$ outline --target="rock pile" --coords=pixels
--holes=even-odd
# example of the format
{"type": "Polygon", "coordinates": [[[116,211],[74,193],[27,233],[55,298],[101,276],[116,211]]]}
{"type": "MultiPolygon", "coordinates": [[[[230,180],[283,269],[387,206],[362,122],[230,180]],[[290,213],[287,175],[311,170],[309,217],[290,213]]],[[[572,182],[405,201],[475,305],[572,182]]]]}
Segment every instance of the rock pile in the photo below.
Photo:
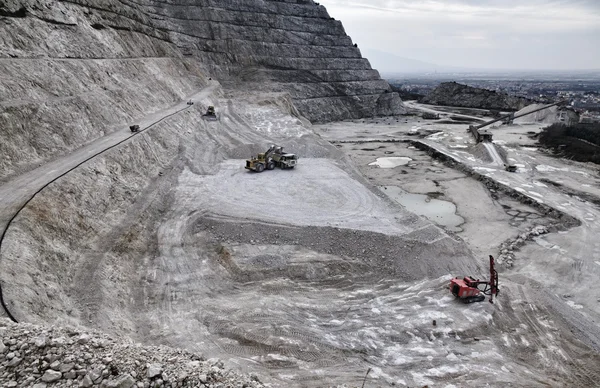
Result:
{"type": "Polygon", "coordinates": [[[29,324],[16,324],[6,319],[0,319],[0,387],[101,387],[105,388],[196,387],[264,387],[256,376],[240,375],[224,369],[222,362],[217,359],[204,360],[202,356],[189,352],[164,346],[144,346],[125,340],[112,338],[105,334],[70,328],[46,327],[29,324]]]}
{"type": "Polygon", "coordinates": [[[513,239],[508,240],[502,243],[500,247],[500,253],[497,259],[497,263],[507,268],[511,268],[513,265],[515,260],[515,256],[514,251],[517,250],[527,242],[525,241],[531,240],[535,237],[549,232],[545,226],[537,225],[527,232],[522,233],[517,237],[513,239]]]}
{"type": "Polygon", "coordinates": [[[424,97],[422,101],[429,104],[451,106],[488,109],[493,110],[506,110],[513,111],[520,110],[532,102],[526,98],[509,96],[506,94],[500,93],[490,90],[472,87],[454,82],[442,82],[439,86],[424,97]]]}

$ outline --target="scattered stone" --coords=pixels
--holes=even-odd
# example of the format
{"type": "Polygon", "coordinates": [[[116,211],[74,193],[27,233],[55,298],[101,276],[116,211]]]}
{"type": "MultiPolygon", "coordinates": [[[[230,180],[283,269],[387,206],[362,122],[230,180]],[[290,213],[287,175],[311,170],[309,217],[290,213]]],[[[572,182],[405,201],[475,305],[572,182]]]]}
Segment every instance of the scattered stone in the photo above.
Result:
{"type": "Polygon", "coordinates": [[[34,343],[38,348],[42,348],[46,346],[47,346],[48,342],[46,337],[44,336],[40,336],[35,339],[34,343]]]}
{"type": "Polygon", "coordinates": [[[60,371],[59,370],[61,366],[61,362],[57,360],[50,364],[50,368],[56,371],[60,371]]]}
{"type": "Polygon", "coordinates": [[[7,366],[9,367],[13,367],[17,366],[21,363],[22,359],[18,357],[14,357],[8,362],[7,366]]]}
{"type": "Polygon", "coordinates": [[[88,375],[93,382],[96,383],[100,382],[100,381],[102,378],[102,372],[99,370],[94,369],[88,373],[88,375]]]}
{"type": "Polygon", "coordinates": [[[47,370],[42,377],[42,381],[49,383],[54,382],[62,378],[62,373],[59,372],[54,370],[47,370]]]}
{"type": "Polygon", "coordinates": [[[147,374],[149,378],[153,378],[158,376],[161,375],[162,369],[161,365],[157,364],[149,364],[148,366],[148,370],[147,374]]]}
{"type": "Polygon", "coordinates": [[[112,380],[106,383],[106,387],[109,388],[129,388],[133,387],[136,383],[135,379],[130,375],[126,375],[121,377],[114,380],[112,380]]]}
{"type": "MultiPolygon", "coordinates": [[[[58,370],[63,373],[71,371],[72,368],[73,370],[74,364],[72,363],[68,363],[66,364],[61,364],[58,370]]],[[[53,367],[52,369],[54,369],[53,367]]]]}
{"type": "Polygon", "coordinates": [[[87,344],[89,340],[89,336],[85,334],[83,334],[78,338],[77,342],[80,344],[87,344]]]}
{"type": "Polygon", "coordinates": [[[1,337],[0,346],[0,374],[0,387],[31,387],[35,388],[66,387],[132,388],[169,387],[203,387],[205,381],[216,387],[264,387],[263,384],[246,375],[241,375],[225,370],[222,361],[215,359],[206,362],[202,356],[179,349],[173,349],[165,346],[153,347],[144,347],[125,338],[111,338],[107,334],[91,331],[80,335],[80,329],[54,327],[50,328],[24,323],[16,324],[5,318],[0,318],[1,337]]]}

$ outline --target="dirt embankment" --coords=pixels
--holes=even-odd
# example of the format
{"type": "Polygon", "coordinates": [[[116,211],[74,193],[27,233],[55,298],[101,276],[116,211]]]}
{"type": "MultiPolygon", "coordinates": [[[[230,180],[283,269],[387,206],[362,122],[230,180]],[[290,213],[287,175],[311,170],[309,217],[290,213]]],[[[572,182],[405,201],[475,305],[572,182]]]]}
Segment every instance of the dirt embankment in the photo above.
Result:
{"type": "Polygon", "coordinates": [[[203,141],[188,129],[203,125],[199,111],[188,111],[158,124],[151,129],[68,174],[38,194],[13,222],[8,230],[2,246],[0,266],[5,300],[18,319],[40,322],[92,323],[97,318],[100,326],[112,316],[118,316],[126,310],[127,274],[135,263],[135,258],[149,247],[140,237],[147,232],[136,222],[136,217],[148,210],[156,217],[168,203],[161,198],[176,177],[177,162],[184,163],[194,159],[194,149],[189,144],[203,141]],[[100,306],[110,310],[98,316],[100,306]]]}
{"type": "Polygon", "coordinates": [[[571,216],[564,212],[533,200],[529,197],[507,186],[500,183],[493,179],[475,171],[470,168],[455,161],[448,156],[438,151],[424,143],[415,140],[412,144],[416,147],[425,151],[434,157],[442,161],[447,165],[460,170],[470,175],[474,178],[482,182],[491,190],[504,192],[506,194],[522,203],[532,207],[545,216],[554,219],[558,221],[555,227],[559,229],[578,226],[582,223],[576,218],[571,216]]]}
{"type": "Polygon", "coordinates": [[[198,63],[184,61],[173,58],[148,58],[143,60],[135,59],[107,60],[80,60],[32,59],[16,61],[0,61],[0,71],[9,81],[0,82],[0,128],[0,181],[66,154],[96,139],[134,123],[136,119],[165,108],[206,86],[206,73],[198,63]]]}

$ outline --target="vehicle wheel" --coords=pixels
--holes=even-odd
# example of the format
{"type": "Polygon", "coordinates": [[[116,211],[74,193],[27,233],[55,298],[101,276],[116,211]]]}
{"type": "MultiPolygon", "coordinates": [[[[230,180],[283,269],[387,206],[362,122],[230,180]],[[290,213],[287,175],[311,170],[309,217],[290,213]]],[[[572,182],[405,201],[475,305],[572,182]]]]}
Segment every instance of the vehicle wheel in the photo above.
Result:
{"type": "Polygon", "coordinates": [[[264,164],[257,164],[255,168],[256,168],[256,172],[260,172],[264,171],[265,167],[264,164]]]}
{"type": "Polygon", "coordinates": [[[275,167],[275,163],[273,162],[269,162],[267,165],[267,169],[269,170],[273,170],[275,167]]]}

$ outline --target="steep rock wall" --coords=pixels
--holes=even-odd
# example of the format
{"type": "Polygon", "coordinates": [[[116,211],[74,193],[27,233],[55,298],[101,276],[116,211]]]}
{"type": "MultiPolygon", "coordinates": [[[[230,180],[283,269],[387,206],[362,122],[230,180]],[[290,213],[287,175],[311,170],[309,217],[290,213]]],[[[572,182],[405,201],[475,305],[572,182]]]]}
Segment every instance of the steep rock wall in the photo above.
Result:
{"type": "Polygon", "coordinates": [[[0,28],[0,57],[119,58],[164,56],[195,59],[202,63],[214,77],[234,88],[290,92],[301,113],[314,121],[326,121],[360,117],[403,113],[404,109],[398,96],[370,65],[346,34],[341,22],[330,17],[325,8],[310,0],[262,1],[238,0],[219,1],[207,0],[196,1],[116,0],[10,0],[0,6],[0,15],[4,16],[0,28]]]}

